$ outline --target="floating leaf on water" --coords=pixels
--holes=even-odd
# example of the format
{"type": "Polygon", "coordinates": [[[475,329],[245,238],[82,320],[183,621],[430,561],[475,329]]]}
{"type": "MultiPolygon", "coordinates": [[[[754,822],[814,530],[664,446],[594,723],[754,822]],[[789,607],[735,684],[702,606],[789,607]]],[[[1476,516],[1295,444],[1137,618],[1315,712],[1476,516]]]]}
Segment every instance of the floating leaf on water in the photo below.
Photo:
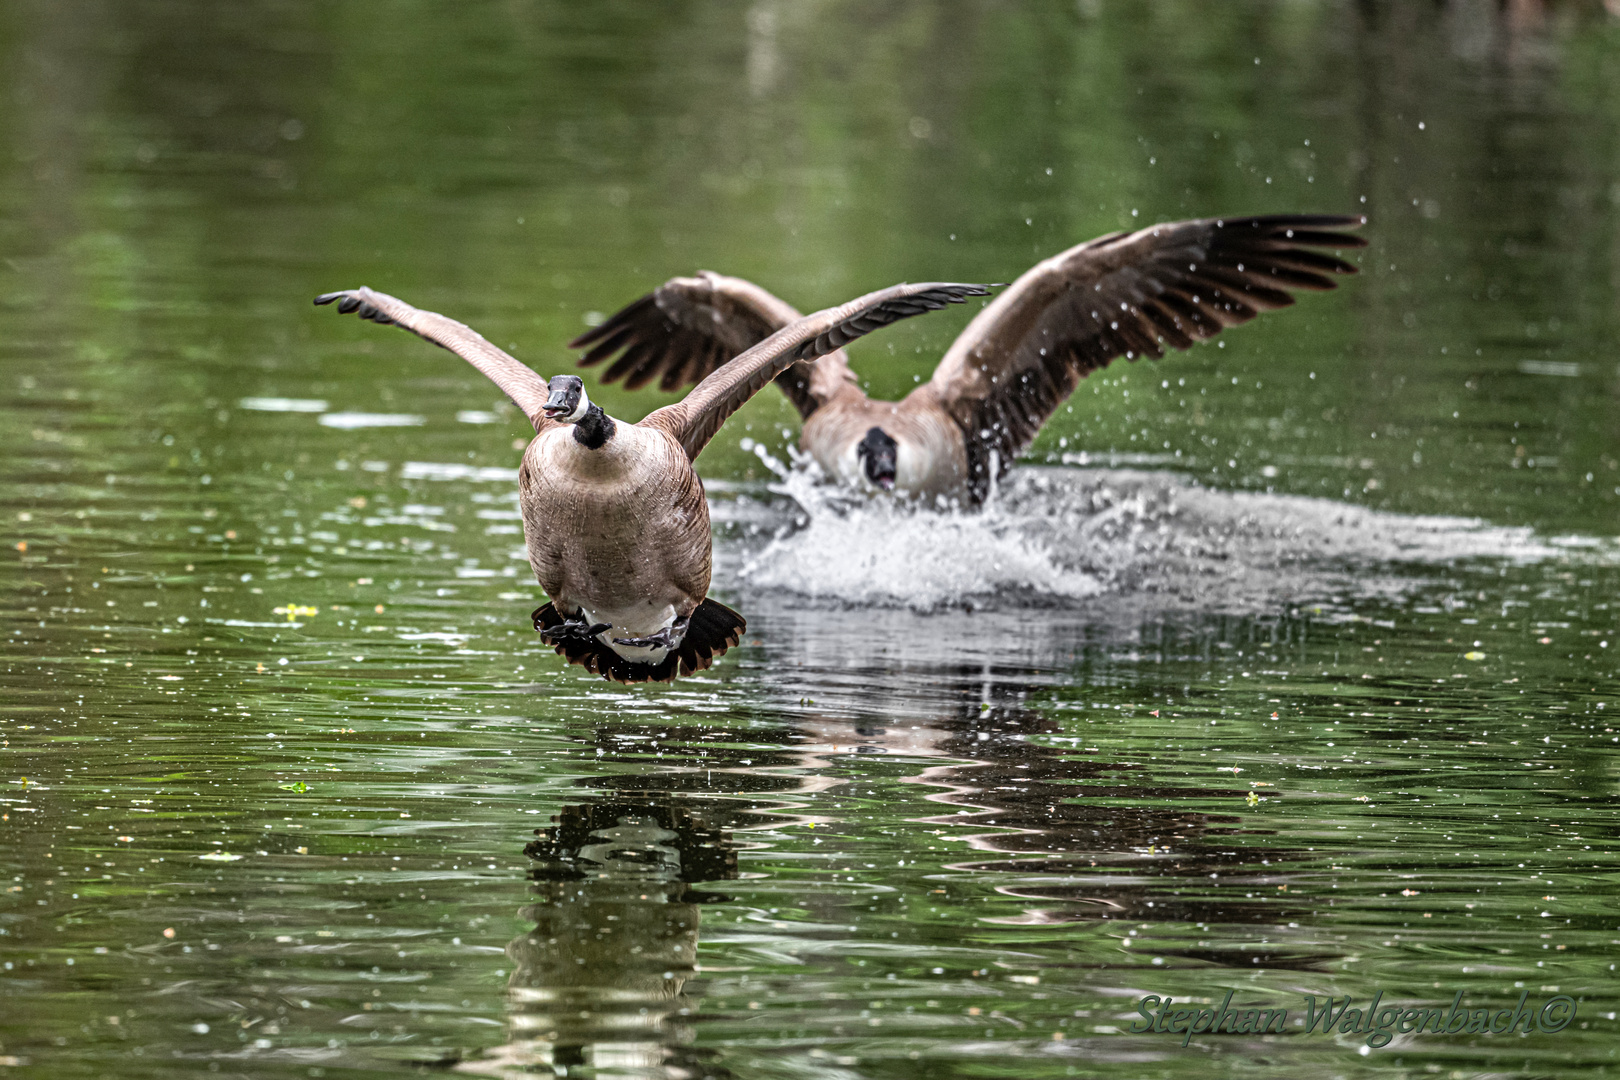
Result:
{"type": "Polygon", "coordinates": [[[1486,653],[1478,651],[1470,651],[1464,654],[1464,659],[1477,662],[1482,661],[1486,658],[1486,653]]]}
{"type": "Polygon", "coordinates": [[[277,785],[280,789],[298,793],[304,793],[309,789],[305,782],[297,782],[277,785]]]}
{"type": "Polygon", "coordinates": [[[239,861],[245,857],[241,855],[222,851],[220,852],[209,852],[198,856],[199,860],[214,862],[230,862],[239,861]]]}
{"type": "Polygon", "coordinates": [[[1255,792],[1251,790],[1245,797],[1245,802],[1251,807],[1255,806],[1261,801],[1261,797],[1255,792]]]}

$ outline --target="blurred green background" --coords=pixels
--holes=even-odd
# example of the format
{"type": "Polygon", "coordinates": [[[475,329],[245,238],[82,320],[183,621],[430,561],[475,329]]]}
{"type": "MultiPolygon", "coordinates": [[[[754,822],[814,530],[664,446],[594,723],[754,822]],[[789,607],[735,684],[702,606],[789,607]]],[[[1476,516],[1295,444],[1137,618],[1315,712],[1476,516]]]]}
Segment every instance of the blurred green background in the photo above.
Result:
{"type": "MultiPolygon", "coordinates": [[[[1009,280],[1040,258],[1104,231],[1188,216],[1293,211],[1368,212],[1372,245],[1350,287],[1153,367],[1119,365],[1083,388],[1036,443],[1036,460],[1069,450],[1156,456],[1215,483],[1325,494],[1403,510],[1440,510],[1561,528],[1613,530],[1617,483],[1615,316],[1618,30],[1595,4],[1162,4],[812,3],[378,4],[7,3],[0,11],[8,106],[0,117],[0,221],[9,360],[72,383],[100,409],[173,417],[179,445],[216,473],[257,438],[196,404],[264,395],[343,399],[340,406],[486,407],[489,388],[442,356],[303,309],[314,292],[366,283],[462,318],[549,374],[571,363],[562,345],[586,324],[671,276],[704,267],[752,278],[808,311],[901,279],[1009,280]]],[[[857,366],[875,394],[898,395],[927,373],[970,312],[953,311],[895,329],[858,347],[857,366]]],[[[709,476],[741,476],[753,462],[724,438],[702,462],[709,476]]],[[[794,419],[773,393],[744,417],[763,431],[794,419]]],[[[632,418],[663,400],[606,393],[609,407],[632,418]]],[[[476,450],[509,461],[507,440],[487,431],[476,450]]]]}

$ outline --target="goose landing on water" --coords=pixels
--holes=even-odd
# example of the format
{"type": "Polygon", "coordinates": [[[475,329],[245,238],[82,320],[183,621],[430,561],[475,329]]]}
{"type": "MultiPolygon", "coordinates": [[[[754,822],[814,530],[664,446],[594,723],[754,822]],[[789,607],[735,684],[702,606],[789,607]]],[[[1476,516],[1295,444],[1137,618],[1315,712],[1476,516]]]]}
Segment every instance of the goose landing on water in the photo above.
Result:
{"type": "MultiPolygon", "coordinates": [[[[1265,310],[1292,305],[1291,289],[1332,290],[1331,275],[1355,273],[1355,266],[1315,248],[1362,248],[1366,240],[1343,232],[1366,223],[1362,216],[1295,215],[1185,221],[1100,237],[1038,263],[978,314],[948,350],[931,379],[897,402],[871,400],[861,391],[842,350],[790,367],[775,379],[804,418],[801,445],[827,474],[853,487],[979,505],[1082,378],[1117,358],[1162,357],[1166,346],[1183,350],[1265,310]]],[[[601,378],[634,389],[659,376],[666,392],[705,377],[729,359],[799,317],[792,306],[745,280],[704,272],[695,278],[674,278],[569,344],[590,350],[579,361],[585,367],[619,355],[601,378]]]]}
{"type": "Polygon", "coordinates": [[[987,286],[934,283],[896,286],[782,325],[706,376],[681,402],[658,410],[634,425],[615,420],[588,399],[579,376],[565,375],[546,380],[463,324],[366,288],[323,294],[314,301],[383,324],[396,324],[462,357],[496,383],[529,419],[537,433],[524,454],[519,473],[519,492],[528,558],[537,579],[551,600],[532,615],[537,631],[571,662],[618,682],[665,681],[706,668],[738,640],[747,623],[739,614],[706,597],[711,575],[711,538],[707,504],[692,462],[728,416],[791,364],[818,357],[888,323],[989,293],[987,286]]]}

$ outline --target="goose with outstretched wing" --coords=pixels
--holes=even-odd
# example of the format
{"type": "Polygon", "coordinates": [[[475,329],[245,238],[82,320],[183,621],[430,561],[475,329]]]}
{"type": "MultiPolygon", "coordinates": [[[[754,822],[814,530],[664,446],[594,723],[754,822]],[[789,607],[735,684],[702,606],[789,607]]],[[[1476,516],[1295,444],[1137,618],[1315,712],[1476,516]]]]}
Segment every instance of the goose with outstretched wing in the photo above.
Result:
{"type": "Polygon", "coordinates": [[[528,559],[549,601],[533,614],[536,629],[569,661],[617,682],[663,681],[709,667],[715,657],[738,643],[746,622],[739,614],[707,597],[711,572],[711,537],[707,503],[692,463],[727,417],[788,367],[810,361],[888,323],[989,293],[983,285],[933,283],[894,286],[803,318],[792,318],[736,351],[735,358],[710,368],[683,401],[657,410],[635,424],[615,420],[588,399],[579,376],[563,375],[546,380],[467,326],[366,287],[321,295],[314,300],[379,323],[399,325],[465,359],[488,377],[525,413],[537,433],[523,454],[518,483],[528,559]]]}
{"type": "MultiPolygon", "coordinates": [[[[1345,231],[1364,225],[1365,217],[1342,215],[1278,215],[1168,223],[1088,241],[1036,264],[980,312],[950,347],[931,378],[898,402],[872,400],[861,390],[842,350],[792,364],[774,377],[804,418],[800,444],[828,475],[852,486],[978,505],[1083,378],[1117,358],[1163,357],[1166,348],[1183,349],[1268,310],[1293,304],[1292,290],[1332,290],[1334,276],[1354,273],[1356,267],[1323,249],[1360,248],[1367,241],[1345,231]]],[[[589,366],[615,358],[601,378],[635,388],[657,378],[665,391],[705,378],[735,355],[799,317],[791,306],[748,281],[705,272],[670,280],[570,343],[586,351],[579,364],[589,366]]]]}

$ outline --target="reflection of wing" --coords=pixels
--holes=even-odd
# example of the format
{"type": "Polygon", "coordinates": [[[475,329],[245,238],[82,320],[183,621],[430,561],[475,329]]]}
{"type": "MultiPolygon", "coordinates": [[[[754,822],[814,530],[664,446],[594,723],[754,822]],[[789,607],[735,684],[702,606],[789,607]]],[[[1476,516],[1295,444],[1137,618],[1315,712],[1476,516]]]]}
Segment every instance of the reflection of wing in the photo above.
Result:
{"type": "Polygon", "coordinates": [[[1004,472],[1083,377],[1118,357],[1163,356],[1165,344],[1180,350],[1267,310],[1291,305],[1290,289],[1334,289],[1330,275],[1356,272],[1352,264],[1313,249],[1363,247],[1366,240],[1337,231],[1359,227],[1366,219],[1358,216],[1312,215],[1200,220],[1157,225],[1134,233],[1105,236],[1077,246],[1034,266],[976,316],[942,359],[931,386],[967,436],[971,484],[982,494],[989,484],[992,452],[1004,472]]]}
{"type": "Polygon", "coordinates": [[[695,458],[726,419],[773,378],[795,362],[823,356],[862,336],[896,321],[989,293],[988,287],[974,284],[931,283],[897,285],[797,320],[710,374],[679,403],[657,410],[640,423],[663,429],[681,442],[690,460],[695,458]]]}
{"type": "Polygon", "coordinates": [[[320,295],[314,299],[314,304],[323,305],[337,301],[339,313],[358,312],[361,318],[384,324],[396,324],[460,356],[488,377],[523,411],[537,431],[550,422],[541,409],[549,397],[547,380],[466,326],[436,313],[420,310],[390,295],[363,287],[320,295]]]}
{"type": "MultiPolygon", "coordinates": [[[[569,343],[569,348],[588,348],[579,366],[591,366],[618,355],[602,375],[603,383],[623,378],[627,389],[637,389],[659,376],[661,390],[670,391],[701,381],[728,361],[801,317],[796,309],[753,283],[703,270],[695,277],[673,278],[569,343]]],[[[809,364],[787,369],[775,379],[804,418],[823,403],[811,393],[809,364]]],[[[839,350],[818,361],[820,370],[831,364],[847,370],[847,360],[839,350]]]]}

